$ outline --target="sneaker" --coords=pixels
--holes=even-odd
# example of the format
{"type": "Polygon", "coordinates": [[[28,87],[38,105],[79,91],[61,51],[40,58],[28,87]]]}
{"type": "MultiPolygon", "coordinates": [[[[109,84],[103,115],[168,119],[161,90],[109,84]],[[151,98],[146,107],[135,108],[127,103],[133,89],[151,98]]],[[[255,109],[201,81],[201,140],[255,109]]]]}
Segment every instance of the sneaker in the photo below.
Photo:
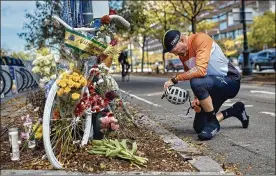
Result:
{"type": "Polygon", "coordinates": [[[241,121],[243,128],[248,128],[249,122],[249,116],[246,114],[245,107],[244,103],[240,102],[238,102],[234,104],[233,107],[234,108],[237,110],[236,114],[234,116],[238,118],[241,121]]]}
{"type": "Polygon", "coordinates": [[[205,126],[201,132],[201,133],[198,134],[198,138],[201,140],[208,140],[212,139],[215,135],[220,129],[220,125],[218,121],[217,120],[213,120],[213,121],[208,122],[205,126]]]}

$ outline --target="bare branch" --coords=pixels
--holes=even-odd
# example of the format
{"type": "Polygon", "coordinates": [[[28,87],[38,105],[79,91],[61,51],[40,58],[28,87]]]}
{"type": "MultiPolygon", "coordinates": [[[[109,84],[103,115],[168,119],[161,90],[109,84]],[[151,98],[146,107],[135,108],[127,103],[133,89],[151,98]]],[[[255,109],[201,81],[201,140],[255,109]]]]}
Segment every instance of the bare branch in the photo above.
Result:
{"type": "Polygon", "coordinates": [[[196,16],[198,16],[200,12],[204,12],[202,11],[204,10],[201,11],[201,10],[203,6],[204,2],[203,0],[200,4],[200,6],[195,15],[196,16]]]}
{"type": "MultiPolygon", "coordinates": [[[[191,21],[191,18],[190,18],[186,15],[185,14],[180,12],[180,11],[177,10],[177,8],[174,3],[171,2],[171,0],[170,1],[171,5],[172,4],[174,9],[179,15],[184,17],[191,21]]],[[[184,5],[182,1],[181,0],[182,6],[183,8],[184,6],[182,5],[184,5]]],[[[185,9],[184,7],[183,9],[185,9]]]]}

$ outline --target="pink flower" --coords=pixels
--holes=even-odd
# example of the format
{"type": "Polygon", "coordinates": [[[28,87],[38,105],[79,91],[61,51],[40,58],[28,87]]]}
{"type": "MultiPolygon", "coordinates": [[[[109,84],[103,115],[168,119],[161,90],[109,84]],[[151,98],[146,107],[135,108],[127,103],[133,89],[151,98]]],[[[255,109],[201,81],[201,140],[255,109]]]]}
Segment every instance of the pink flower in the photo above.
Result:
{"type": "Polygon", "coordinates": [[[103,118],[100,118],[101,123],[101,127],[104,128],[109,128],[110,126],[110,119],[106,117],[101,117],[103,118]]]}
{"type": "Polygon", "coordinates": [[[115,131],[119,129],[119,125],[114,123],[111,123],[111,129],[115,131]]]}
{"type": "Polygon", "coordinates": [[[114,117],[109,117],[111,123],[117,123],[119,121],[114,117]]]}
{"type": "Polygon", "coordinates": [[[27,140],[27,133],[23,132],[21,132],[21,137],[20,135],[21,139],[23,139],[27,140]]]}

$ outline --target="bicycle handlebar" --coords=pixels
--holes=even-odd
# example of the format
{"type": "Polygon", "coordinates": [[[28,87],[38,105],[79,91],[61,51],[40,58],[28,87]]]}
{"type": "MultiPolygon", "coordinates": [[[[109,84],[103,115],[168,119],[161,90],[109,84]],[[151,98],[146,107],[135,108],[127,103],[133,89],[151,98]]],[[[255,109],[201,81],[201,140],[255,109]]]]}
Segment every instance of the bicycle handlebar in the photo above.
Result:
{"type": "MultiPolygon", "coordinates": [[[[62,19],[55,15],[51,16],[60,23],[66,28],[72,30],[79,31],[92,32],[97,30],[97,28],[74,28],[69,25],[64,21],[62,19]]],[[[127,28],[128,28],[130,27],[130,23],[122,17],[118,15],[109,15],[109,16],[111,20],[114,19],[119,21],[127,28]]]]}

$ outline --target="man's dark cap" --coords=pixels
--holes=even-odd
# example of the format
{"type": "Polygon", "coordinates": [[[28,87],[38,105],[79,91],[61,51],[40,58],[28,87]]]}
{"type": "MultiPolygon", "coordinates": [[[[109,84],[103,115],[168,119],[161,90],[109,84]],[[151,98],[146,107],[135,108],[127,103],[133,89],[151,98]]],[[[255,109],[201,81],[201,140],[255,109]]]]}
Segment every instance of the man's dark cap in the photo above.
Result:
{"type": "Polygon", "coordinates": [[[176,45],[180,39],[181,35],[180,31],[176,30],[168,30],[164,35],[162,41],[163,46],[164,50],[163,48],[163,53],[170,52],[176,45]]]}

